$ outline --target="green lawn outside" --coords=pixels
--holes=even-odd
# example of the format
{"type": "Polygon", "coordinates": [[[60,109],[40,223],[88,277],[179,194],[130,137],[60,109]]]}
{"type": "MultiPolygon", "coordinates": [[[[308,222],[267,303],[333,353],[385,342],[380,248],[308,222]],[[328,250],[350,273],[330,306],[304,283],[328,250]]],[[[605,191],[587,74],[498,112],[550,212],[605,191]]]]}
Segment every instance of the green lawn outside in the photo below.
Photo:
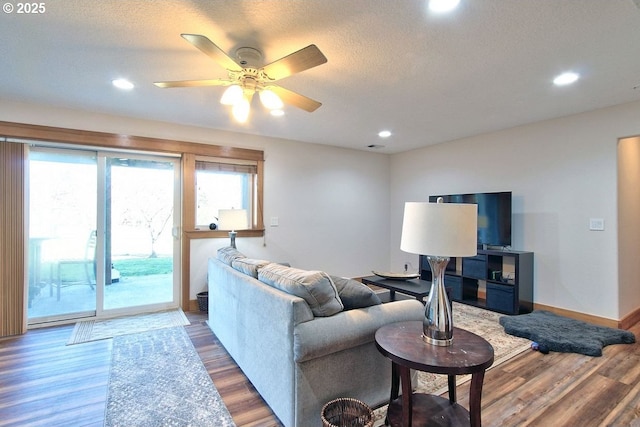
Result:
{"type": "MultiPolygon", "coordinates": [[[[128,277],[143,276],[161,274],[167,274],[173,272],[173,262],[171,257],[160,257],[158,258],[132,258],[113,261],[114,268],[120,272],[121,278],[128,277]]],[[[93,274],[91,264],[86,265],[82,263],[69,263],[67,264],[62,264],[60,270],[61,278],[63,282],[69,282],[86,281],[87,273],[93,278],[93,274]]],[[[51,282],[55,280],[56,273],[58,265],[55,263],[43,263],[41,267],[41,281],[51,282]]]]}
{"type": "Polygon", "coordinates": [[[173,261],[171,257],[160,257],[156,258],[132,258],[113,261],[114,268],[119,271],[122,277],[142,276],[160,274],[167,274],[173,272],[173,261]]]}

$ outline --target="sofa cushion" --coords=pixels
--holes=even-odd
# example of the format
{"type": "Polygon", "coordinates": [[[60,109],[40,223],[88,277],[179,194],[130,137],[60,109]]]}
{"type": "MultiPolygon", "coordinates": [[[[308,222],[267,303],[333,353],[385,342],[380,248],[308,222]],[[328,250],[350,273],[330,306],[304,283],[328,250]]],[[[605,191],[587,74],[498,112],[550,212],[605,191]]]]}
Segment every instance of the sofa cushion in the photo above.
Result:
{"type": "Polygon", "coordinates": [[[330,276],[335,285],[345,310],[361,308],[377,305],[382,303],[377,294],[367,286],[355,280],[347,278],[335,276],[330,276]]]}
{"type": "Polygon", "coordinates": [[[258,270],[266,265],[270,263],[270,261],[248,258],[245,257],[241,258],[237,258],[233,260],[231,266],[236,270],[253,277],[258,279],[258,270]]]}
{"type": "Polygon", "coordinates": [[[307,303],[315,316],[322,317],[330,316],[339,312],[344,308],[334,284],[326,273],[318,271],[310,271],[293,268],[274,263],[271,263],[258,270],[258,279],[267,284],[290,294],[292,294],[304,299],[307,303]]]}
{"type": "Polygon", "coordinates": [[[236,248],[230,247],[224,247],[217,250],[217,258],[221,261],[230,266],[232,266],[233,260],[240,258],[245,258],[245,255],[239,252],[236,248]]]}

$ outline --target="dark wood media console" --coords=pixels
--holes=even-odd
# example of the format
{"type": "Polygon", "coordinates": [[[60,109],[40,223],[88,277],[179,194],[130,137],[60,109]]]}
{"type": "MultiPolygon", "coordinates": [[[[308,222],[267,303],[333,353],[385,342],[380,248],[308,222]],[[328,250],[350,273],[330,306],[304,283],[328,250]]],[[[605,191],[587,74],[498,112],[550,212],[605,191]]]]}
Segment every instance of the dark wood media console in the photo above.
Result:
{"type": "MultiPolygon", "coordinates": [[[[445,273],[445,286],[451,289],[451,298],[455,301],[507,314],[516,314],[530,312],[533,307],[533,252],[497,250],[479,250],[475,257],[455,258],[451,259],[445,273]],[[479,292],[484,287],[486,299],[479,298],[479,292]]],[[[420,279],[428,281],[432,281],[432,272],[426,256],[420,255],[420,279]]]]}

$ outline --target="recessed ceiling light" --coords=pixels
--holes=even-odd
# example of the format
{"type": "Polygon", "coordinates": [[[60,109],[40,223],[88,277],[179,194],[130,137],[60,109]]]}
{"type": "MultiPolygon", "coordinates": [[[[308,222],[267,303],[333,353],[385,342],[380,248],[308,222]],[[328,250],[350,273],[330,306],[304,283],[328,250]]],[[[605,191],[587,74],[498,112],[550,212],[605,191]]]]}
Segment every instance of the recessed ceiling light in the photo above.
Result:
{"type": "Polygon", "coordinates": [[[134,88],[134,84],[129,81],[125,79],[114,79],[113,81],[112,79],[112,84],[119,89],[130,90],[134,88]]]}
{"type": "Polygon", "coordinates": [[[460,1],[461,0],[429,0],[428,6],[430,11],[437,13],[445,13],[451,11],[457,7],[460,1]]]}
{"type": "Polygon", "coordinates": [[[379,138],[380,137],[383,138],[387,138],[391,136],[391,131],[387,130],[383,130],[378,133],[379,138]]]}
{"type": "Polygon", "coordinates": [[[575,82],[579,79],[580,75],[578,73],[572,72],[566,72],[559,75],[554,78],[553,83],[558,86],[562,86],[571,84],[575,82]]]}

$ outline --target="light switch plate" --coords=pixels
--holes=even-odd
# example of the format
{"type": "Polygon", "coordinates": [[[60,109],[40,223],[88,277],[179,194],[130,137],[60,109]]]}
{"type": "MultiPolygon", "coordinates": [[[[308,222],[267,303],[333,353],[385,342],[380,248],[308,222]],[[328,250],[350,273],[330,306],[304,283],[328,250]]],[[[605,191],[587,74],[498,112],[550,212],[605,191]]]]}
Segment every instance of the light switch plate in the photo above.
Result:
{"type": "Polygon", "coordinates": [[[277,227],[279,224],[279,218],[276,216],[272,216],[270,220],[270,226],[273,227],[277,227]]]}
{"type": "Polygon", "coordinates": [[[602,231],[605,229],[604,220],[605,219],[599,218],[590,218],[589,225],[589,230],[594,231],[602,231]]]}

